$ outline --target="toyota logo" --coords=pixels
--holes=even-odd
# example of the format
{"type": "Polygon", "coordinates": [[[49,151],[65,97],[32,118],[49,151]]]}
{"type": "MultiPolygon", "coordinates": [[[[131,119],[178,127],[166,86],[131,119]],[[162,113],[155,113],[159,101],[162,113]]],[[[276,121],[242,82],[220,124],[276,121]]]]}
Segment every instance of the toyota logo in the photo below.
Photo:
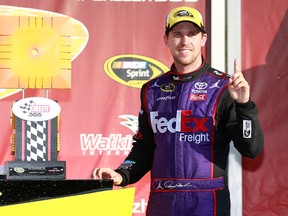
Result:
{"type": "Polygon", "coordinates": [[[206,89],[208,85],[207,84],[206,82],[198,82],[195,84],[195,88],[199,90],[201,90],[206,89]]]}

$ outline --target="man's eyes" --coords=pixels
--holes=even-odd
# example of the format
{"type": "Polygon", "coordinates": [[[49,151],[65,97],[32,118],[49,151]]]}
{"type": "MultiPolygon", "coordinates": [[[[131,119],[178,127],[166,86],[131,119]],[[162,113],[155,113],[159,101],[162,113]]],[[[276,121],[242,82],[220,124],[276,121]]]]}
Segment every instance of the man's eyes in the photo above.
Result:
{"type": "Polygon", "coordinates": [[[187,35],[190,37],[197,35],[199,32],[191,32],[187,35]]]}
{"type": "Polygon", "coordinates": [[[181,37],[181,34],[179,33],[173,33],[173,36],[177,38],[177,37],[181,37]]]}
{"type": "MultiPolygon", "coordinates": [[[[177,38],[184,36],[183,34],[175,32],[174,34],[173,32],[173,36],[177,38]]],[[[186,35],[189,37],[192,37],[198,34],[198,32],[190,32],[186,35]]]]}

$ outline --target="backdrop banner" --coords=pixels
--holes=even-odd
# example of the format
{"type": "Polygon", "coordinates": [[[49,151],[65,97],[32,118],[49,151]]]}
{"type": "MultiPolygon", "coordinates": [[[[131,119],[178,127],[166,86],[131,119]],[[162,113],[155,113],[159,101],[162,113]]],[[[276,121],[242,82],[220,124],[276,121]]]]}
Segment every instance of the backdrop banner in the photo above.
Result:
{"type": "MultiPolygon", "coordinates": [[[[72,53],[72,66],[71,89],[49,89],[49,99],[57,100],[61,108],[59,129],[60,139],[60,151],[57,159],[66,161],[66,179],[90,179],[94,167],[106,167],[117,168],[128,154],[132,145],[132,138],[137,129],[137,120],[140,107],[140,87],[148,80],[167,71],[172,63],[169,51],[165,45],[163,39],[166,16],[173,7],[185,5],[195,7],[205,16],[208,5],[206,1],[188,0],[175,1],[171,0],[129,0],[48,0],[0,0],[0,16],[40,16],[44,17],[63,16],[72,19],[71,45],[72,53]]],[[[2,89],[0,93],[1,100],[0,105],[1,118],[0,131],[0,165],[14,158],[10,154],[10,139],[12,132],[12,128],[10,124],[11,107],[14,101],[22,99],[22,95],[19,89],[2,89]]],[[[138,183],[131,186],[136,188],[133,211],[133,215],[144,215],[150,188],[149,184],[150,180],[148,174],[138,183]]],[[[26,89],[24,97],[45,97],[46,89],[26,89]]],[[[2,31],[11,24],[6,22],[2,23],[2,31]]],[[[207,28],[211,19],[204,17],[207,28]]],[[[208,58],[210,53],[205,51],[208,58]]]]}
{"type": "MultiPolygon", "coordinates": [[[[132,138],[137,129],[137,119],[140,106],[140,86],[148,80],[167,71],[172,63],[169,51],[163,41],[166,14],[174,7],[185,5],[197,8],[204,15],[204,19],[210,35],[210,1],[198,0],[60,0],[0,0],[0,16],[32,16],[39,15],[43,17],[62,16],[71,19],[71,41],[72,63],[71,88],[53,89],[49,90],[49,99],[57,100],[61,108],[59,128],[60,140],[60,151],[57,159],[66,161],[66,179],[90,179],[94,167],[106,167],[117,168],[128,154],[132,146],[132,138]]],[[[287,0],[278,0],[276,5],[274,0],[242,0],[242,69],[251,86],[251,97],[258,104],[260,117],[265,137],[265,147],[263,153],[254,160],[243,158],[243,216],[260,215],[288,215],[288,187],[286,183],[288,179],[287,151],[284,147],[288,138],[288,124],[287,118],[288,102],[284,97],[288,89],[288,77],[287,73],[288,61],[288,5],[287,0]]],[[[12,104],[23,97],[20,89],[0,89],[0,166],[13,159],[10,148],[12,129],[10,118],[12,104]]],[[[133,185],[135,192],[133,215],[145,215],[149,191],[149,172],[141,181],[133,185]]],[[[46,97],[46,89],[26,89],[24,97],[46,97]]],[[[206,60],[210,61],[210,36],[205,51],[206,60]]],[[[9,27],[9,23],[1,23],[0,31],[9,27]]],[[[0,67],[0,77],[4,78],[0,67]]],[[[0,51],[0,63],[3,56],[0,51]]]]}

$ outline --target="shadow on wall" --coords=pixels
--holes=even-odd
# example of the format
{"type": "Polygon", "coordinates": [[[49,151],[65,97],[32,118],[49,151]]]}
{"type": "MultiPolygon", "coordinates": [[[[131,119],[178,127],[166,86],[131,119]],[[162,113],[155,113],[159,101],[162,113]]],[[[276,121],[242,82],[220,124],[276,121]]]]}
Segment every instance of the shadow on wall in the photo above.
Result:
{"type": "MultiPolygon", "coordinates": [[[[277,155],[277,159],[277,160],[286,159],[287,151],[285,147],[288,139],[288,118],[287,114],[288,108],[288,101],[287,97],[288,89],[288,9],[286,12],[266,57],[266,64],[251,68],[244,71],[246,78],[250,84],[251,88],[251,93],[253,96],[253,100],[256,101],[259,111],[259,116],[262,128],[265,138],[264,151],[260,154],[258,158],[253,160],[245,158],[243,160],[243,169],[250,171],[257,170],[262,164],[264,159],[270,160],[270,156],[277,155]]],[[[275,160],[276,158],[271,158],[271,160],[275,160]]]]}

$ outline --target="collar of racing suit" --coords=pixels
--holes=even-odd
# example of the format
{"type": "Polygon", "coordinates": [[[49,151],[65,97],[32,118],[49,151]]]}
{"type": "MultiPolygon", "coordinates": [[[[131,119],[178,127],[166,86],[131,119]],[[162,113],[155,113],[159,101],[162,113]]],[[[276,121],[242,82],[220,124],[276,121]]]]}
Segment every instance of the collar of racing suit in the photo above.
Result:
{"type": "Polygon", "coordinates": [[[169,72],[169,78],[174,81],[183,82],[188,82],[195,79],[196,78],[202,75],[207,72],[207,71],[210,67],[211,66],[207,63],[203,61],[202,65],[196,70],[189,73],[187,73],[183,74],[178,72],[176,68],[174,62],[172,65],[169,72]]]}

